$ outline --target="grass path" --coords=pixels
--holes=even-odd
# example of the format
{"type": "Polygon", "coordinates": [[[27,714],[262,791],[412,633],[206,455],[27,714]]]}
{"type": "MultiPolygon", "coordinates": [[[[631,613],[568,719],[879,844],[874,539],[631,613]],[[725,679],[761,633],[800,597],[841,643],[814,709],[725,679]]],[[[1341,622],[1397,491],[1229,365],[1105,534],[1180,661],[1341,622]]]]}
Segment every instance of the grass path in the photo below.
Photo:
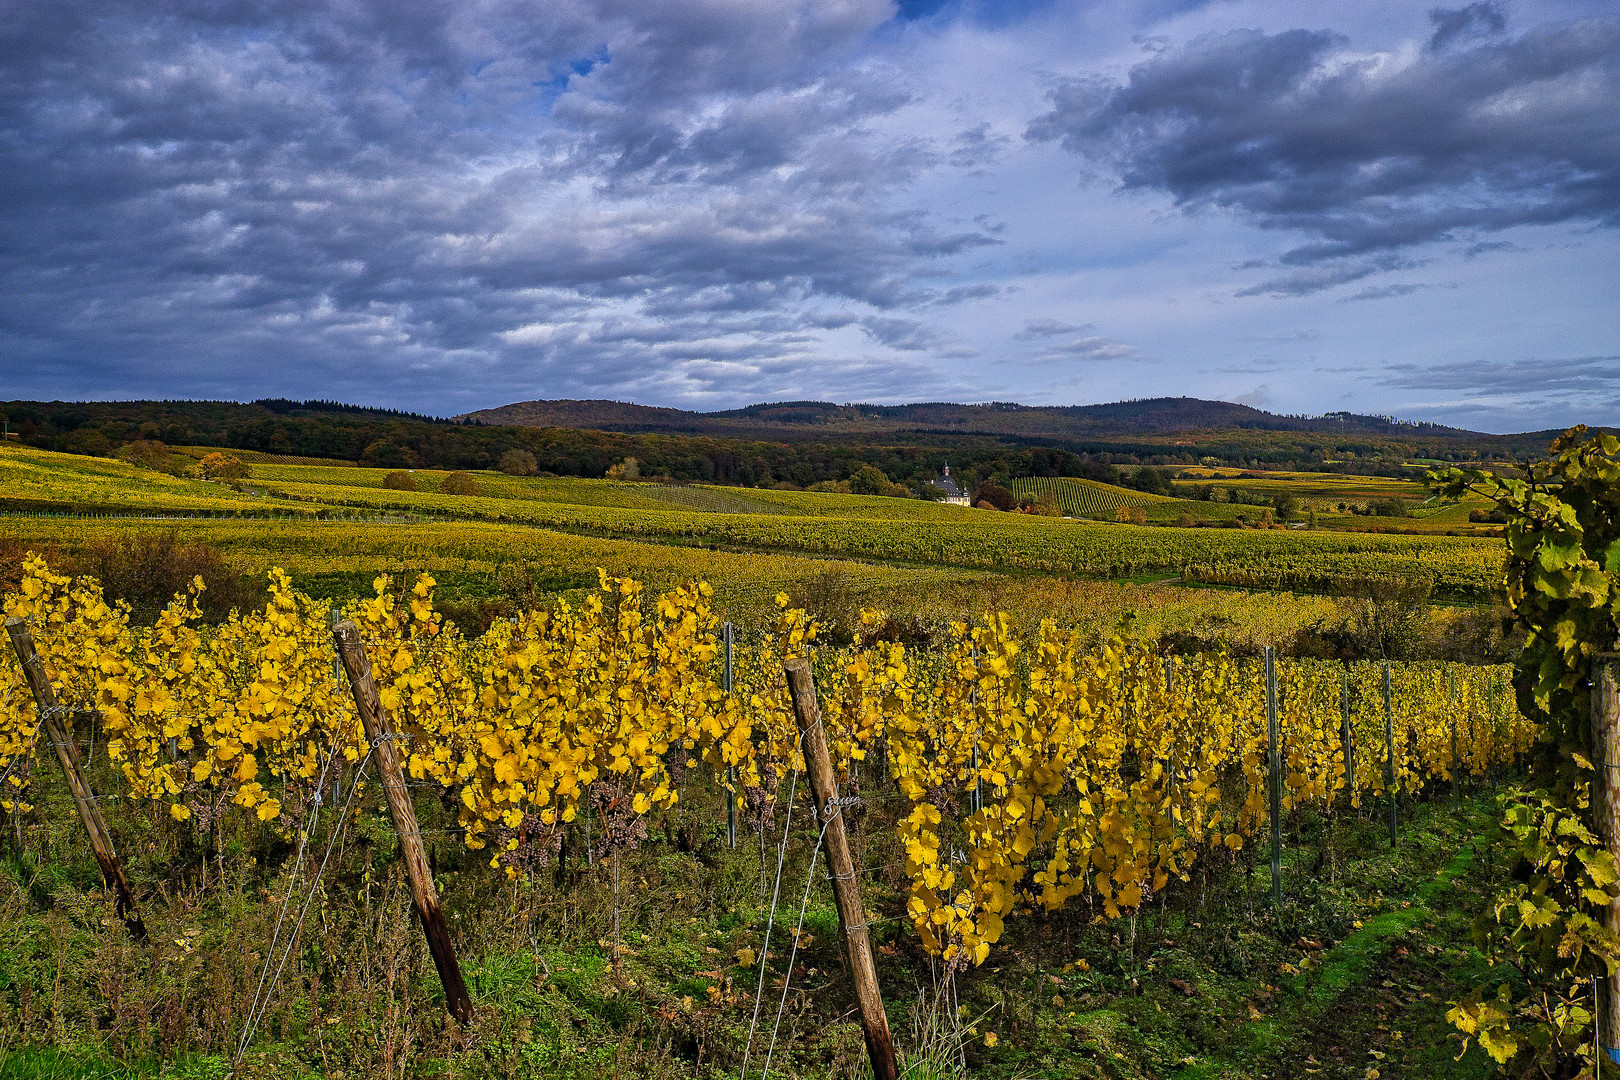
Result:
{"type": "Polygon", "coordinates": [[[1309,1075],[1345,1080],[1483,1076],[1489,1065],[1476,1048],[1457,1061],[1460,1044],[1444,1015],[1451,1002],[1488,976],[1483,957],[1468,944],[1471,918],[1482,906],[1489,890],[1483,858],[1490,820],[1476,800],[1464,810],[1477,832],[1406,899],[1392,901],[1386,909],[1363,920],[1355,931],[1331,947],[1279,988],[1268,1014],[1246,1025],[1248,1037],[1226,1060],[1201,1060],[1170,1074],[1178,1080],[1309,1075]]]}

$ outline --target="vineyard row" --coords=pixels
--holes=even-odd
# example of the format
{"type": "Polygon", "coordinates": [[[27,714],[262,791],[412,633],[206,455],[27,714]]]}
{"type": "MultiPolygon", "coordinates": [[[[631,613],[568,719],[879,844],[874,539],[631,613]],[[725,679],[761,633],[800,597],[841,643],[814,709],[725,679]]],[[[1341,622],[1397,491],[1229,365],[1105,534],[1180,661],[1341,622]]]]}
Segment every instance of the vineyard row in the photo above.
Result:
{"type": "MultiPolygon", "coordinates": [[[[1016,912],[1054,911],[1086,893],[1109,918],[1133,911],[1212,853],[1241,850],[1275,819],[1307,806],[1327,810],[1506,767],[1528,748],[1533,730],[1515,707],[1505,668],[1280,660],[1274,669],[1276,795],[1272,791],[1265,670],[1218,652],[1165,659],[1121,632],[1100,643],[1048,623],[1024,637],[998,612],[954,625],[946,647],[922,652],[885,638],[882,612],[862,613],[863,634],[847,647],[820,646],[815,621],[785,603],[772,633],[732,650],[701,582],[649,597],[635,580],[607,578],[582,603],[531,611],[470,638],[435,612],[431,576],[406,589],[380,576],[373,597],[343,612],[363,644],[390,740],[409,778],[456,808],[460,838],[514,880],[552,856],[582,812],[601,822],[595,858],[644,833],[646,818],[674,808],[699,767],[722,779],[739,806],[760,813],[804,764],[783,663],[808,651],[839,782],[877,775],[894,795],[910,885],[906,914],[928,948],[951,961],[981,963],[1016,912]]],[[[340,770],[374,752],[334,646],[331,605],[294,592],[286,575],[273,571],[268,605],[210,628],[199,623],[199,579],[149,626],[138,626],[88,578],[68,579],[33,558],[4,611],[27,627],[66,730],[94,715],[124,789],[106,793],[209,831],[229,812],[247,813],[291,839],[303,829],[340,770]]],[[[26,814],[42,718],[18,662],[0,662],[0,809],[26,814]]]]}

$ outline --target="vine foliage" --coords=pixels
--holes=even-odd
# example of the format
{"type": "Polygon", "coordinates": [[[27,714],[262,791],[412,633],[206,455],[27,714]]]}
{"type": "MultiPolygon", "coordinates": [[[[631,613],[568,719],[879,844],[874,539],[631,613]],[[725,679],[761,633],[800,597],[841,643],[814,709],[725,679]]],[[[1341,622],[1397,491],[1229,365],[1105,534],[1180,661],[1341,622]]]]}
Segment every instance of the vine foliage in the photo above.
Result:
{"type": "Polygon", "coordinates": [[[1581,427],[1572,428],[1553,442],[1548,459],[1528,467],[1523,479],[1455,469],[1430,474],[1436,488],[1453,499],[1470,492],[1491,498],[1507,517],[1506,600],[1526,639],[1513,677],[1518,706],[1536,727],[1527,784],[1503,796],[1502,840],[1514,860],[1510,880],[1477,923],[1476,938],[1492,963],[1516,974],[1479,987],[1447,1015],[1512,1075],[1575,1077],[1593,1075],[1594,982],[1620,967],[1620,940],[1603,921],[1603,910],[1620,891],[1615,862],[1594,827],[1591,785],[1597,774],[1591,759],[1590,684],[1598,654],[1615,650],[1620,617],[1620,438],[1581,427]]]}

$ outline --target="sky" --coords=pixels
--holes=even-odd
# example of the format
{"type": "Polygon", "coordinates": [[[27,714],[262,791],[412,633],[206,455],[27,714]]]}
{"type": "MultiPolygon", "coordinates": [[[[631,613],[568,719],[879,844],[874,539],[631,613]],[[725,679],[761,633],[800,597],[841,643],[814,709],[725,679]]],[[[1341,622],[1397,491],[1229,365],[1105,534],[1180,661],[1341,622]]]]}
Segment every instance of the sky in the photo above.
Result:
{"type": "Polygon", "coordinates": [[[330,0],[0,0],[0,399],[327,398],[446,415],[533,398],[600,398],[711,411],[772,400],[1088,403],[1168,395],[1224,399],[1288,414],[1351,410],[1502,432],[1620,421],[1620,6],[1609,0],[1431,3],[1153,0],[330,0]]]}

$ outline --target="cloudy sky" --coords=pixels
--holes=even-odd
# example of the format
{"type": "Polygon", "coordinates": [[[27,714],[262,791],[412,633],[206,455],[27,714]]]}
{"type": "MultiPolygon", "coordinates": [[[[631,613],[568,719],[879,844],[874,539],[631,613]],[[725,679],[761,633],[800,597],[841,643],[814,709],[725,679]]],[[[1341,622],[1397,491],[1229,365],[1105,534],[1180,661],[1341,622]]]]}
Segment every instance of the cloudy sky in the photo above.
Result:
{"type": "Polygon", "coordinates": [[[1620,419],[1620,15],[1612,0],[1431,3],[1150,0],[332,0],[0,0],[0,398],[319,396],[447,414],[529,398],[597,397],[713,410],[764,400],[1092,402],[1168,394],[1228,399],[1289,413],[1352,409],[1503,431],[1620,419]]]}

